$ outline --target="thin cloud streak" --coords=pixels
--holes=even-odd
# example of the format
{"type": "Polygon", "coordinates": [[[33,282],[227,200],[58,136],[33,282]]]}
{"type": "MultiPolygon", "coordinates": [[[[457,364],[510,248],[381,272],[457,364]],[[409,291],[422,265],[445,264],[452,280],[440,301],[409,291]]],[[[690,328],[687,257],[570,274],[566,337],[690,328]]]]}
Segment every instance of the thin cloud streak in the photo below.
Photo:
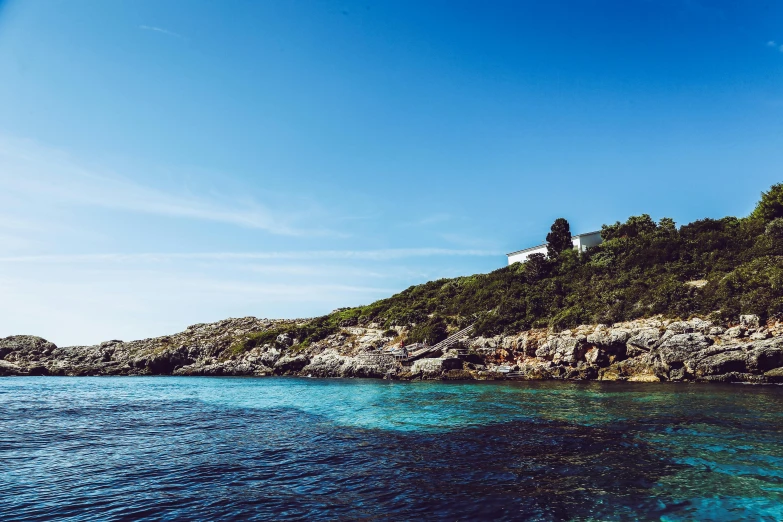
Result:
{"type": "Polygon", "coordinates": [[[155,32],[182,39],[186,39],[183,35],[160,27],[144,25],[141,25],[137,27],[142,30],[155,32]]]}
{"type": "Polygon", "coordinates": [[[212,252],[178,253],[137,253],[133,254],[113,253],[91,254],[39,255],[13,256],[0,257],[0,263],[90,263],[113,262],[154,262],[182,260],[234,261],[274,259],[297,260],[330,259],[351,260],[349,259],[378,261],[416,257],[457,256],[486,257],[503,255],[501,251],[487,250],[453,249],[439,248],[399,248],[397,249],[356,250],[285,251],[271,252],[212,252]]]}
{"type": "Polygon", "coordinates": [[[61,152],[38,145],[28,141],[0,138],[0,181],[7,193],[15,192],[40,201],[44,194],[56,204],[71,204],[182,218],[187,218],[228,224],[246,228],[263,230],[275,235],[294,236],[343,236],[338,232],[322,228],[306,228],[292,225],[298,216],[275,211],[252,201],[241,206],[235,201],[222,202],[166,193],[154,188],[147,187],[118,176],[109,176],[80,166],[61,152]]]}

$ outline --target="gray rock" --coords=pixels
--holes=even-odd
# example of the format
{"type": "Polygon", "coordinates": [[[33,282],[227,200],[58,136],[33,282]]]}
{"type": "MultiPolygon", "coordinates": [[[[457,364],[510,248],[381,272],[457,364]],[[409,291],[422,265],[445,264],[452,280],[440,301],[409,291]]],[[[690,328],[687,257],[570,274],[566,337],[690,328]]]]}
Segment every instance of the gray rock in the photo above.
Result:
{"type": "Polygon", "coordinates": [[[307,366],[310,360],[306,355],[302,354],[297,355],[287,354],[280,358],[274,365],[274,371],[277,373],[291,373],[298,372],[307,366]]]}
{"type": "Polygon", "coordinates": [[[671,332],[671,333],[676,335],[680,334],[691,333],[695,331],[694,325],[686,321],[677,321],[669,324],[666,328],[667,332],[671,332]]]}
{"type": "Polygon", "coordinates": [[[656,347],[661,339],[662,335],[659,329],[655,328],[645,328],[636,331],[628,340],[627,345],[642,351],[649,351],[656,347]]]}
{"type": "Polygon", "coordinates": [[[703,358],[694,363],[690,361],[686,365],[696,377],[704,377],[712,375],[719,375],[731,373],[747,373],[748,361],[748,353],[740,349],[725,351],[712,355],[703,358]]]}
{"type": "Polygon", "coordinates": [[[276,339],[276,343],[284,347],[289,347],[293,345],[294,341],[290,334],[286,333],[281,333],[283,334],[278,335],[276,339]]]}
{"type": "Polygon", "coordinates": [[[343,375],[342,369],[344,365],[350,358],[339,355],[336,351],[331,350],[315,355],[311,360],[309,364],[302,369],[302,374],[311,375],[318,377],[337,377],[343,375]]]}
{"type": "Polygon", "coordinates": [[[783,367],[783,342],[779,339],[771,339],[769,341],[758,343],[756,347],[748,352],[747,365],[749,371],[763,373],[779,367],[783,367]]]}
{"type": "Polygon", "coordinates": [[[728,338],[733,339],[744,337],[746,332],[746,328],[742,326],[735,326],[726,330],[724,335],[728,338]]]}
{"type": "Polygon", "coordinates": [[[712,326],[708,332],[708,335],[712,336],[716,336],[723,335],[726,331],[726,329],[722,327],[718,326],[712,326]]]}
{"type": "Polygon", "coordinates": [[[411,374],[423,378],[436,378],[441,376],[445,371],[462,368],[462,362],[460,359],[448,358],[427,358],[414,361],[411,369],[411,374]]]}
{"type": "Polygon", "coordinates": [[[27,374],[18,365],[8,362],[9,361],[0,360],[0,376],[5,376],[22,375],[27,374]]]}
{"type": "Polygon", "coordinates": [[[783,383],[783,367],[779,367],[781,368],[776,368],[768,371],[764,373],[765,378],[770,382],[783,383]]]}
{"type": "Polygon", "coordinates": [[[592,334],[588,335],[586,339],[587,343],[599,347],[606,353],[612,355],[624,355],[626,351],[626,344],[631,336],[630,332],[625,329],[598,329],[592,334]]]}
{"type": "Polygon", "coordinates": [[[661,361],[665,366],[670,367],[674,364],[683,362],[694,354],[694,353],[709,347],[712,343],[711,339],[699,333],[685,333],[668,336],[653,353],[657,354],[661,361]]]}
{"type": "Polygon", "coordinates": [[[740,315],[740,325],[746,328],[758,328],[760,324],[759,316],[750,314],[748,315],[740,315]]]}
{"type": "Polygon", "coordinates": [[[587,348],[587,338],[584,336],[573,337],[567,334],[548,338],[549,349],[552,353],[551,359],[554,363],[559,364],[576,365],[579,361],[583,361],[587,348]]]}
{"type": "Polygon", "coordinates": [[[37,358],[43,356],[50,355],[57,347],[52,343],[42,338],[36,336],[22,335],[17,335],[0,339],[0,359],[5,359],[10,361],[19,360],[23,360],[27,358],[37,358]]]}
{"type": "Polygon", "coordinates": [[[587,351],[585,355],[585,359],[588,364],[594,365],[598,365],[599,361],[603,359],[604,355],[599,348],[594,347],[587,351]]]}

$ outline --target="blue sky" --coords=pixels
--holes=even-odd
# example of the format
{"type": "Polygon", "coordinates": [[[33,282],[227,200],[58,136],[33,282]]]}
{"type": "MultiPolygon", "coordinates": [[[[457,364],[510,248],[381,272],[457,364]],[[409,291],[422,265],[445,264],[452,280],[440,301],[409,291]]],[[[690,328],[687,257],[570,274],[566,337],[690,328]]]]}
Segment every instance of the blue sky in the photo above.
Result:
{"type": "Polygon", "coordinates": [[[783,2],[654,1],[492,2],[217,1],[12,1],[0,2],[0,335],[37,334],[63,345],[159,335],[230,316],[303,317],[325,313],[336,307],[368,303],[426,280],[489,271],[505,264],[505,253],[541,242],[554,218],[564,216],[579,233],[637,213],[671,217],[681,224],[704,217],[748,214],[762,190],[781,180],[783,160],[783,2]]]}

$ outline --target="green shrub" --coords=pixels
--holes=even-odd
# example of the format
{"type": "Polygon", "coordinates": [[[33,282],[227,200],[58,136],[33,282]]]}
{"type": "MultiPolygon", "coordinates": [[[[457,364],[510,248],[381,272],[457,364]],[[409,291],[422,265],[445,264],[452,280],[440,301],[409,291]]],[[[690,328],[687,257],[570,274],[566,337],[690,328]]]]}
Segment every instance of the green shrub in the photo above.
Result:
{"type": "Polygon", "coordinates": [[[411,343],[426,343],[433,345],[447,337],[447,331],[445,322],[439,318],[433,318],[422,324],[418,324],[412,327],[407,337],[407,341],[411,343]]]}
{"type": "Polygon", "coordinates": [[[752,214],[752,217],[761,219],[765,221],[770,221],[774,219],[783,217],[783,183],[774,184],[767,192],[762,192],[762,197],[752,214]]]}
{"type": "Polygon", "coordinates": [[[461,326],[476,321],[476,335],[491,335],[547,326],[559,329],[590,322],[612,323],[660,314],[683,317],[712,315],[727,320],[736,320],[740,313],[757,313],[762,319],[783,314],[783,242],[778,238],[783,210],[783,187],[782,183],[765,192],[753,215],[747,218],[701,219],[677,229],[673,220],[664,217],[657,225],[646,213],[602,228],[603,243],[581,255],[572,249],[563,250],[556,258],[532,257],[528,262],[501,268],[490,273],[434,281],[411,287],[395,295],[366,306],[340,311],[313,321],[306,331],[301,328],[294,336],[306,342],[323,338],[347,320],[363,324],[372,321],[388,326],[415,324],[409,335],[410,340],[436,342],[446,335],[446,326],[461,326]],[[697,289],[686,282],[704,278],[710,283],[697,289]]]}

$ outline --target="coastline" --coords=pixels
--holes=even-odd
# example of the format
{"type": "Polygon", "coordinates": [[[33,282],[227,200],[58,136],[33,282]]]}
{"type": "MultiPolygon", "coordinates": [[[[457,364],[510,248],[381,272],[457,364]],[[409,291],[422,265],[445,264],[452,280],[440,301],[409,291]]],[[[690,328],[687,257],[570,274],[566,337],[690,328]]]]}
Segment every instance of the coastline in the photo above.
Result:
{"type": "Polygon", "coordinates": [[[549,380],[653,382],[734,382],[760,384],[783,382],[783,323],[760,324],[757,316],[742,316],[736,325],[721,326],[697,317],[686,321],[657,317],[607,325],[585,325],[558,333],[546,329],[530,330],[510,335],[469,338],[441,352],[428,353],[426,357],[401,362],[387,351],[398,342],[390,333],[405,337],[405,327],[392,332],[373,325],[347,327],[307,347],[282,334],[273,342],[239,351],[237,342],[257,333],[308,320],[273,320],[248,317],[192,326],[179,334],[128,342],[114,340],[91,346],[59,347],[37,336],[12,336],[0,340],[0,376],[131,376],[154,375],[194,376],[292,376],[326,378],[368,378],[402,380],[486,381],[549,380]]]}

